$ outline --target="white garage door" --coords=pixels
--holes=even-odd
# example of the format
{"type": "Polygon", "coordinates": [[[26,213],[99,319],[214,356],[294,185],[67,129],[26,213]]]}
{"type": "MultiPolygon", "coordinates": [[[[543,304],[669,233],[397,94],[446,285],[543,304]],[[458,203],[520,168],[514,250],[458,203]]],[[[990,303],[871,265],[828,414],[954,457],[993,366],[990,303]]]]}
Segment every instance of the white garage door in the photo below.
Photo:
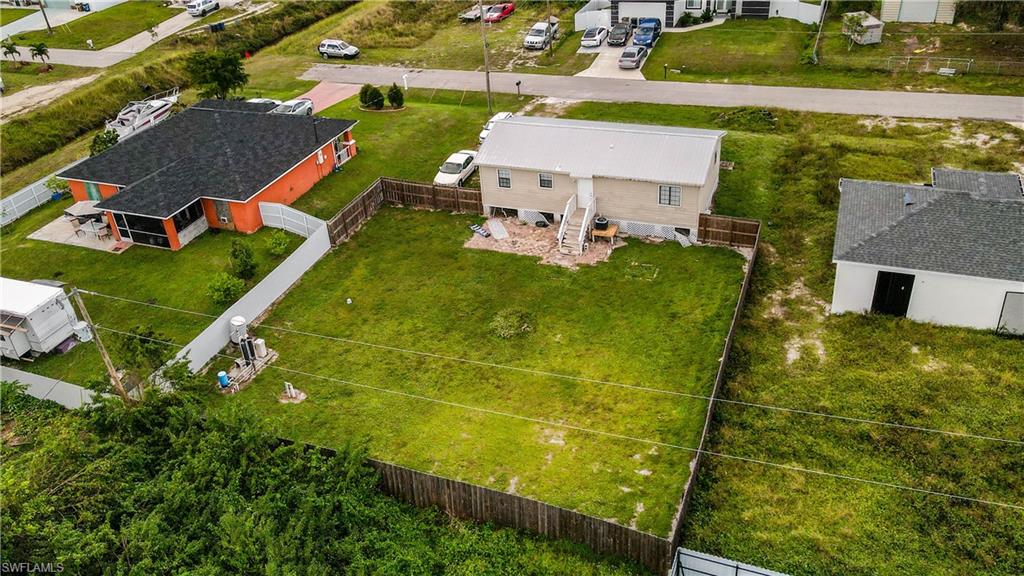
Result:
{"type": "Polygon", "coordinates": [[[662,27],[666,26],[666,2],[618,2],[618,15],[620,19],[629,18],[656,18],[662,22],[662,27]]]}
{"type": "Polygon", "coordinates": [[[899,16],[898,20],[904,22],[934,22],[938,4],[937,0],[903,0],[901,3],[899,16]]]}

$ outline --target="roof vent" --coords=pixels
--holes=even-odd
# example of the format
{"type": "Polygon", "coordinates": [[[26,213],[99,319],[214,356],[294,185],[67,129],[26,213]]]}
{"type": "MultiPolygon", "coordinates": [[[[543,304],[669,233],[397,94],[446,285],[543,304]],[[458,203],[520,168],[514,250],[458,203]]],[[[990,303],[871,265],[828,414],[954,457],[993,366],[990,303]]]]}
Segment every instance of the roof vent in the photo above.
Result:
{"type": "Polygon", "coordinates": [[[912,193],[909,191],[905,191],[903,198],[904,206],[908,207],[914,205],[914,199],[912,193]]]}
{"type": "Polygon", "coordinates": [[[610,143],[609,146],[609,150],[615,149],[614,148],[614,143],[610,143]]]}

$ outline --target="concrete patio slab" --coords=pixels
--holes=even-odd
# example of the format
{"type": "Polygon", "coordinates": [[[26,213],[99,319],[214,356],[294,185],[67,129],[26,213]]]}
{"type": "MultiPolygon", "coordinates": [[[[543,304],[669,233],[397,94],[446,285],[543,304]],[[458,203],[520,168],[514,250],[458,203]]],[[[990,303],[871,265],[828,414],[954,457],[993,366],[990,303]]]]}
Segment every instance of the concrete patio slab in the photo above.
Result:
{"type": "Polygon", "coordinates": [[[81,231],[76,232],[70,221],[61,216],[40,228],[28,236],[29,239],[51,242],[86,248],[113,253],[120,253],[130,247],[132,243],[116,241],[111,236],[101,240],[94,234],[81,231]]]}

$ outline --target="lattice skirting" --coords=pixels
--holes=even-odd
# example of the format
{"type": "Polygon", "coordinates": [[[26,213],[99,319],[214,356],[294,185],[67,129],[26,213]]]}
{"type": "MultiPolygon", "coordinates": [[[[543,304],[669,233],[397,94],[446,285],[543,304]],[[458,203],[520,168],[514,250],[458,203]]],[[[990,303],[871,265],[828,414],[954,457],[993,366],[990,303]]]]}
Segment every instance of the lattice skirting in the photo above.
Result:
{"type": "Polygon", "coordinates": [[[667,225],[653,224],[631,221],[609,219],[609,222],[619,225],[619,232],[633,236],[642,236],[662,238],[668,240],[676,240],[676,234],[675,227],[667,225]]]}
{"type": "Polygon", "coordinates": [[[546,220],[543,214],[537,211],[522,209],[518,209],[518,217],[521,221],[532,224],[542,220],[546,220]]]}

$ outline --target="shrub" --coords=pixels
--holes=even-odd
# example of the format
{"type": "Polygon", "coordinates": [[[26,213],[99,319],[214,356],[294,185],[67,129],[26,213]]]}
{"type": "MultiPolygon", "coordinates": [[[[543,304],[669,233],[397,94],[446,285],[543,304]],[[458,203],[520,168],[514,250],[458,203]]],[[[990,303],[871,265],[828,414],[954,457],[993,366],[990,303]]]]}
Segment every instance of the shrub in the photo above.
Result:
{"type": "Polygon", "coordinates": [[[517,307],[511,307],[499,311],[492,320],[489,325],[490,329],[499,337],[505,339],[510,339],[522,334],[530,333],[533,329],[532,322],[532,315],[527,311],[517,307]]]}
{"type": "Polygon", "coordinates": [[[375,110],[381,110],[384,106],[385,98],[382,92],[377,87],[371,86],[367,92],[366,97],[366,101],[363,105],[364,108],[375,110]]]}
{"type": "Polygon", "coordinates": [[[113,130],[104,130],[104,131],[97,133],[90,144],[90,156],[96,156],[100,154],[115,145],[119,139],[117,132],[113,130]]]}
{"type": "Polygon", "coordinates": [[[704,24],[713,20],[713,15],[710,6],[703,11],[700,17],[700,21],[704,24]]]}
{"type": "Polygon", "coordinates": [[[287,234],[282,230],[278,229],[271,233],[267,240],[267,248],[269,253],[275,257],[280,257],[285,255],[288,251],[290,246],[290,242],[287,234]]]}
{"type": "Polygon", "coordinates": [[[374,88],[372,84],[365,84],[360,88],[359,95],[359,102],[362,107],[367,107],[369,102],[369,95],[370,91],[374,88]]]}
{"type": "Polygon", "coordinates": [[[677,26],[682,27],[686,27],[694,24],[695,20],[693,16],[689,12],[684,12],[677,22],[677,26]]]}
{"type": "Polygon", "coordinates": [[[253,249],[248,242],[240,238],[235,238],[232,242],[230,254],[231,266],[233,272],[236,277],[245,280],[249,280],[255,276],[257,266],[255,261],[253,249]]]}
{"type": "Polygon", "coordinates": [[[55,193],[59,193],[63,199],[70,196],[70,185],[66,180],[60,179],[55,176],[51,176],[45,183],[46,188],[55,193]]]}
{"type": "Polygon", "coordinates": [[[404,95],[401,88],[398,87],[396,83],[393,83],[387,93],[387,99],[392,108],[398,109],[404,105],[404,95]]]}
{"type": "Polygon", "coordinates": [[[227,306],[233,303],[241,297],[244,291],[245,285],[244,281],[224,272],[216,274],[207,287],[207,295],[216,303],[222,305],[227,306]]]}

